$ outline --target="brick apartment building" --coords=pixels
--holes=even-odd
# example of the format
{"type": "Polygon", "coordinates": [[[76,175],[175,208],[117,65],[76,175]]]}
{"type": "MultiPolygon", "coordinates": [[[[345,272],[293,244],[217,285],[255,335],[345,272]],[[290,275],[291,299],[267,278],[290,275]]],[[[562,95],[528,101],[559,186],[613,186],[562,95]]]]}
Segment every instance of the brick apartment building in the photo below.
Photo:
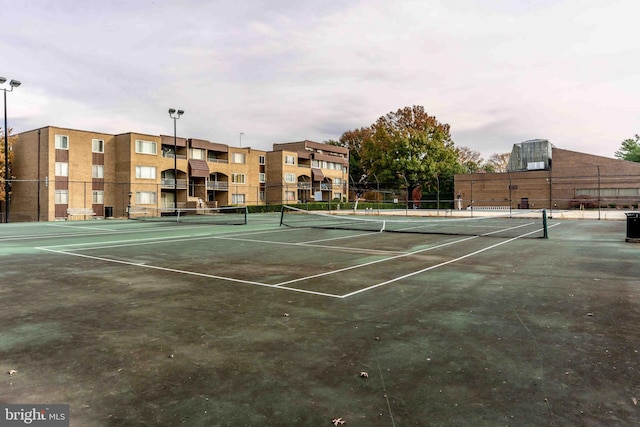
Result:
{"type": "Polygon", "coordinates": [[[344,185],[348,176],[348,149],[309,141],[274,144],[274,152],[230,146],[199,139],[178,138],[137,133],[111,134],[49,126],[17,134],[14,146],[13,180],[10,221],[49,221],[69,218],[70,212],[81,212],[83,217],[125,217],[129,207],[184,208],[271,204],[300,200],[307,196],[305,183],[315,183],[318,191],[315,196],[323,200],[341,199],[346,192],[344,185]]]}
{"type": "Polygon", "coordinates": [[[343,200],[348,191],[348,178],[349,152],[347,148],[329,145],[305,140],[305,141],[281,144],[274,144],[272,152],[267,153],[267,160],[269,167],[269,172],[267,180],[269,191],[268,200],[280,200],[290,203],[313,201],[343,200]]]}
{"type": "Polygon", "coordinates": [[[468,209],[472,206],[476,209],[491,208],[536,209],[540,208],[553,209],[566,209],[585,207],[637,208],[640,201],[640,163],[632,162],[555,148],[548,140],[532,140],[513,145],[507,173],[477,173],[455,175],[455,209],[468,209]]]}

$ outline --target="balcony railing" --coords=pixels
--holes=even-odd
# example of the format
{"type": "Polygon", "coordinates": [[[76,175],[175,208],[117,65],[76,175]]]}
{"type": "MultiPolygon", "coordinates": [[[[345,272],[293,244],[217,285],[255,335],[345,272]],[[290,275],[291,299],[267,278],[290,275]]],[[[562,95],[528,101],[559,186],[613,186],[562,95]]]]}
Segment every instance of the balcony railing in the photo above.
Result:
{"type": "Polygon", "coordinates": [[[210,181],[208,182],[207,183],[207,189],[210,190],[220,190],[227,191],[228,189],[228,182],[218,181],[210,181]]]}
{"type": "Polygon", "coordinates": [[[230,162],[226,159],[213,158],[209,158],[208,157],[207,162],[212,163],[227,164],[230,162]]]}
{"type": "Polygon", "coordinates": [[[174,186],[178,188],[179,189],[186,189],[187,187],[187,180],[185,179],[178,179],[177,182],[173,179],[161,179],[161,188],[174,188],[174,186]]]}
{"type": "Polygon", "coordinates": [[[311,183],[305,182],[299,182],[298,185],[298,189],[305,190],[310,190],[311,188],[311,183]]]}
{"type": "Polygon", "coordinates": [[[172,153],[168,153],[163,151],[162,153],[162,157],[167,158],[174,158],[182,160],[186,160],[188,156],[184,155],[177,155],[177,156],[172,153]]]}
{"type": "Polygon", "coordinates": [[[321,183],[320,186],[321,190],[332,190],[333,185],[328,183],[321,183]]]}

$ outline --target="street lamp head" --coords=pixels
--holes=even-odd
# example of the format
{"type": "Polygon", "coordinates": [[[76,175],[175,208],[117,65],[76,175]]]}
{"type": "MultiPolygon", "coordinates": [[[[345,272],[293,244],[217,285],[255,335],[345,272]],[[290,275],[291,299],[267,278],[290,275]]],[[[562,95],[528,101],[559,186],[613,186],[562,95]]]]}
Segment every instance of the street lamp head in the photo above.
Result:
{"type": "Polygon", "coordinates": [[[5,83],[7,79],[3,77],[0,77],[0,84],[4,84],[5,83]]]}
{"type": "Polygon", "coordinates": [[[171,107],[168,111],[169,114],[172,115],[176,112],[176,110],[172,108],[171,107]]]}
{"type": "Polygon", "coordinates": [[[180,116],[184,114],[184,110],[178,110],[177,112],[178,116],[180,116]]]}
{"type": "Polygon", "coordinates": [[[10,86],[13,87],[17,87],[21,85],[21,82],[16,80],[13,80],[13,78],[10,82],[10,86]]]}

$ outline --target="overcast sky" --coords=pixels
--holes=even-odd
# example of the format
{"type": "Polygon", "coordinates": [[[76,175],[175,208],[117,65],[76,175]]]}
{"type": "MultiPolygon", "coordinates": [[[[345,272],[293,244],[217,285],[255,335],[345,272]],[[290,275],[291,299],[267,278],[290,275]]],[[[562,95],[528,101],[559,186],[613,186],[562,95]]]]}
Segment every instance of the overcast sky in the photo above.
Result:
{"type": "Polygon", "coordinates": [[[2,15],[0,30],[0,75],[24,83],[7,96],[9,125],[17,133],[49,125],[109,133],[137,132],[154,135],[173,134],[173,122],[166,111],[171,107],[187,111],[177,123],[178,135],[232,145],[248,146],[269,150],[273,143],[307,139],[320,142],[339,138],[344,131],[370,125],[380,116],[407,106],[422,105],[429,114],[450,125],[455,143],[481,152],[485,158],[494,153],[510,152],[513,144],[535,138],[546,138],[559,148],[612,157],[622,141],[640,132],[640,39],[636,34],[640,5],[638,0],[239,0],[125,0],[0,0],[2,15]]]}

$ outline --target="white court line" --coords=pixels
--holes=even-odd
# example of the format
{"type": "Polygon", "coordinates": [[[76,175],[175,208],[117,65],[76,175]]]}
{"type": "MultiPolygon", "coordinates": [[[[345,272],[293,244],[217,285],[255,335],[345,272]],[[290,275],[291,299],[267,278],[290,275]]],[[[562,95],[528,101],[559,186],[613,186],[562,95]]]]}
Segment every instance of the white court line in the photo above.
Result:
{"type": "Polygon", "coordinates": [[[389,284],[431,270],[468,258],[494,248],[502,245],[541,231],[542,230],[537,230],[495,244],[487,247],[459,257],[410,273],[406,274],[402,276],[373,285],[341,296],[341,298],[345,298],[389,284]]]}
{"type": "MultiPolygon", "coordinates": [[[[344,247],[340,246],[321,245],[313,244],[315,242],[335,240],[341,239],[343,238],[337,238],[316,240],[308,242],[300,242],[294,243],[288,242],[268,241],[252,239],[240,239],[233,236],[228,237],[212,236],[213,239],[237,241],[255,243],[291,246],[303,246],[317,248],[321,248],[339,250],[345,252],[377,254],[404,254],[407,252],[399,251],[392,251],[361,248],[344,247]]],[[[355,236],[343,237],[344,238],[355,238],[363,237],[363,235],[359,235],[355,236]]]]}
{"type": "MultiPolygon", "coordinates": [[[[174,269],[138,263],[101,257],[85,255],[72,252],[50,249],[57,246],[47,247],[36,247],[36,249],[67,255],[127,265],[185,274],[190,275],[234,282],[278,289],[289,290],[289,291],[342,299],[416,275],[478,254],[499,246],[540,231],[540,229],[490,246],[463,256],[383,282],[343,295],[339,295],[283,286],[292,283],[328,275],[344,271],[367,266],[377,263],[412,255],[459,243],[478,238],[480,236],[474,236],[419,250],[387,258],[315,275],[305,277],[275,284],[268,284],[260,282],[250,281],[221,276],[174,269]]],[[[291,243],[288,245],[301,245],[316,246],[303,243],[291,243]]],[[[209,235],[201,238],[219,238],[221,237],[209,235]]],[[[160,242],[146,242],[146,244],[159,243],[160,242]]],[[[262,243],[275,243],[271,242],[258,241],[262,243]]],[[[548,227],[553,227],[560,224],[554,224],[548,227]]],[[[72,245],[58,245],[62,247],[72,245]]],[[[184,240],[194,240],[192,239],[181,239],[184,240]]],[[[335,249],[338,247],[331,247],[335,249]]]]}
{"type": "MultiPolygon", "coordinates": [[[[0,241],[13,241],[30,240],[50,238],[59,239],[73,237],[90,237],[92,236],[101,237],[105,235],[111,235],[130,234],[154,232],[163,232],[165,231],[174,232],[175,228],[161,227],[150,227],[146,228],[142,228],[129,230],[105,229],[102,233],[68,233],[60,234],[56,233],[52,234],[38,234],[14,236],[0,236],[0,241]]],[[[206,228],[206,226],[191,226],[192,229],[199,228],[206,228]]],[[[78,228],[69,226],[68,228],[78,228]]]]}
{"type": "Polygon", "coordinates": [[[102,231],[112,231],[111,229],[105,228],[94,227],[80,226],[81,225],[75,226],[70,225],[54,224],[48,224],[49,226],[54,227],[66,228],[79,229],[95,230],[102,231]]]}
{"type": "Polygon", "coordinates": [[[42,250],[55,253],[73,256],[108,262],[164,271],[202,277],[258,286],[280,289],[303,293],[335,298],[342,298],[338,295],[295,288],[284,287],[280,286],[277,287],[273,285],[264,283],[208,274],[176,269],[162,267],[126,261],[107,258],[87,255],[70,252],[54,250],[44,247],[37,247],[36,249],[42,250]]]}
{"type": "Polygon", "coordinates": [[[293,283],[315,278],[321,277],[338,273],[379,263],[417,254],[459,243],[478,238],[479,236],[470,237],[438,245],[415,251],[403,253],[399,255],[381,259],[340,269],[314,275],[291,280],[279,283],[273,286],[278,287],[282,285],[293,283]]]}

